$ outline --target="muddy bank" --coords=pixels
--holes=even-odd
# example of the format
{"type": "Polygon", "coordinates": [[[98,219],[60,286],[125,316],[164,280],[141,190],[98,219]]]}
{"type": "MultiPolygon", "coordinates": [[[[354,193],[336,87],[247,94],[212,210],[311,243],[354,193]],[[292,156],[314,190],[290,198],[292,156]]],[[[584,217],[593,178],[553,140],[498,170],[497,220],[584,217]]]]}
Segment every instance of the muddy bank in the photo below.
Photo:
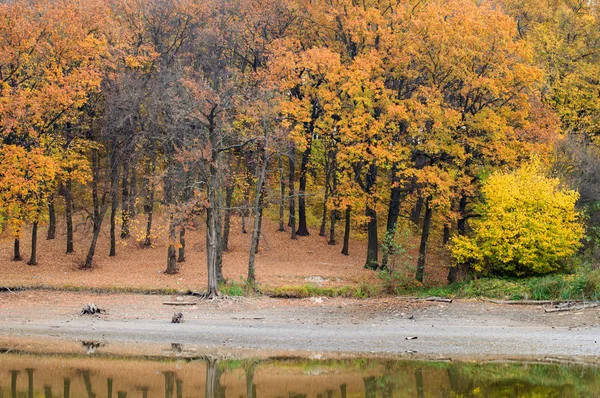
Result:
{"type": "Polygon", "coordinates": [[[192,306],[165,306],[164,301],[174,301],[174,297],[133,295],[98,295],[36,291],[32,292],[6,293],[0,294],[0,334],[4,339],[49,337],[65,340],[88,340],[125,345],[136,343],[160,345],[175,343],[198,350],[262,350],[313,355],[345,354],[350,353],[432,358],[513,359],[571,359],[597,362],[600,354],[600,309],[548,314],[539,306],[507,306],[478,301],[456,301],[452,303],[413,303],[399,299],[357,300],[342,299],[282,300],[265,298],[228,300],[211,302],[201,301],[192,306]],[[81,308],[90,301],[107,310],[107,314],[96,316],[78,315],[81,308]],[[184,323],[171,324],[172,313],[180,311],[184,314],[184,323]]]}

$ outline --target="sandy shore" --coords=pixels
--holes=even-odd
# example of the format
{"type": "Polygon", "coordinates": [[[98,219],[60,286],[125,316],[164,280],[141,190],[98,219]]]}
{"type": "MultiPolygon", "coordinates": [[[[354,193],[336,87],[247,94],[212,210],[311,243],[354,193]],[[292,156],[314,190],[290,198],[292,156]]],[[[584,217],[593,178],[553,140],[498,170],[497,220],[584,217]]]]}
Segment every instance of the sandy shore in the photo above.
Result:
{"type": "MultiPolygon", "coordinates": [[[[282,351],[306,355],[340,355],[351,354],[405,356],[424,358],[477,359],[562,359],[600,362],[600,312],[599,308],[561,313],[546,313],[543,306],[519,306],[499,305],[481,301],[455,301],[451,303],[425,303],[396,298],[367,300],[325,299],[286,300],[265,298],[200,301],[194,305],[176,307],[164,305],[164,301],[174,301],[175,297],[135,295],[102,295],[31,291],[0,294],[0,335],[4,340],[50,338],[72,341],[93,340],[109,344],[165,344],[176,343],[202,350],[234,350],[282,351]],[[79,312],[88,301],[106,309],[106,314],[98,316],[82,316],[79,312]],[[173,313],[180,311],[184,314],[184,323],[173,325],[170,321],[173,313]]],[[[186,301],[195,299],[185,296],[186,301]]]]}

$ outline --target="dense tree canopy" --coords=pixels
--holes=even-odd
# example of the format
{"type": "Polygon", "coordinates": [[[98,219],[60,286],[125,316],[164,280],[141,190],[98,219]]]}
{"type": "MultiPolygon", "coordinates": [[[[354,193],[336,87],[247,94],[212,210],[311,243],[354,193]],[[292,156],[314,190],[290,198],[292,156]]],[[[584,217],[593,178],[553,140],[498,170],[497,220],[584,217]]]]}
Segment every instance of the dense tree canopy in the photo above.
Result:
{"type": "MultiPolygon", "coordinates": [[[[231,0],[96,0],[24,1],[0,2],[0,206],[3,227],[15,241],[15,259],[21,258],[17,248],[25,223],[33,226],[35,242],[38,223],[48,222],[48,239],[53,239],[58,207],[64,210],[67,231],[66,253],[73,253],[73,209],[85,207],[94,234],[83,267],[91,268],[106,214],[110,220],[110,256],[117,255],[117,226],[122,240],[133,236],[145,247],[153,246],[157,232],[168,235],[166,274],[176,273],[185,258],[185,231],[199,219],[205,220],[209,297],[219,296],[232,216],[241,216],[243,232],[252,216],[248,280],[254,285],[255,254],[260,247],[263,210],[278,206],[280,231],[285,231],[284,213],[288,213],[292,239],[310,234],[315,227],[335,245],[338,224],[343,224],[343,253],[347,255],[352,231],[368,240],[365,267],[384,270],[388,265],[388,254],[379,252],[382,239],[389,241],[398,230],[409,230],[419,245],[415,279],[423,282],[431,237],[441,235],[444,246],[453,234],[466,243],[474,220],[482,216],[481,200],[503,176],[531,177],[508,173],[534,157],[550,165],[566,136],[578,136],[585,145],[596,146],[599,128],[600,16],[596,2],[577,1],[449,0],[231,0]],[[166,231],[157,230],[156,216],[168,219],[166,231]]],[[[456,280],[456,267],[449,267],[449,281],[456,280]]],[[[479,236],[487,215],[473,230],[479,236]]]]}

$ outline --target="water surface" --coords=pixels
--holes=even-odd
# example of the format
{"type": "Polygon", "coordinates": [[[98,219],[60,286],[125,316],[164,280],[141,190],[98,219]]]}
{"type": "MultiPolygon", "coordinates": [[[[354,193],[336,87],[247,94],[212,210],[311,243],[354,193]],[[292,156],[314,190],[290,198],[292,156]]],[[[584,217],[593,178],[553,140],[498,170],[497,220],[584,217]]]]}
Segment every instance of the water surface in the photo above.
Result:
{"type": "MultiPolygon", "coordinates": [[[[600,370],[592,366],[518,363],[434,362],[363,359],[333,360],[317,360],[278,358],[263,360],[225,360],[207,356],[190,358],[130,357],[105,356],[101,354],[102,347],[87,344],[80,355],[44,355],[21,353],[0,353],[0,397],[55,397],[112,398],[139,397],[190,398],[194,397],[221,398],[251,398],[284,397],[291,398],[414,397],[600,397],[600,370]]],[[[182,346],[174,345],[169,348],[176,356],[184,350],[182,346]]]]}

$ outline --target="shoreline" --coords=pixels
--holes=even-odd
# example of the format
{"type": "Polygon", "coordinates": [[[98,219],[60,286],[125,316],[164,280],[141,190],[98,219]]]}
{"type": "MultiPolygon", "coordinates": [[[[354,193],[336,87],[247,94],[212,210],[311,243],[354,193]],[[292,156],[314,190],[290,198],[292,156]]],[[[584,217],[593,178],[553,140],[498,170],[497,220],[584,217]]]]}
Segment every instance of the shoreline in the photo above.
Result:
{"type": "Polygon", "coordinates": [[[264,298],[224,301],[200,301],[195,305],[175,308],[162,304],[173,297],[123,294],[106,294],[39,292],[27,291],[0,295],[0,348],[18,348],[18,342],[51,339],[81,347],[81,341],[92,341],[105,344],[99,352],[108,347],[133,347],[142,346],[141,350],[162,351],[173,342],[193,351],[189,354],[220,352],[249,357],[287,355],[311,358],[372,357],[427,360],[528,361],[570,362],[600,364],[600,310],[596,308],[564,314],[548,314],[539,306],[501,305],[472,300],[457,300],[452,303],[409,302],[396,298],[360,300],[346,299],[303,299],[291,300],[264,298]],[[107,310],[107,314],[98,316],[79,316],[80,309],[90,301],[107,310]],[[184,313],[184,324],[170,324],[172,313],[180,311],[184,313]]]}

